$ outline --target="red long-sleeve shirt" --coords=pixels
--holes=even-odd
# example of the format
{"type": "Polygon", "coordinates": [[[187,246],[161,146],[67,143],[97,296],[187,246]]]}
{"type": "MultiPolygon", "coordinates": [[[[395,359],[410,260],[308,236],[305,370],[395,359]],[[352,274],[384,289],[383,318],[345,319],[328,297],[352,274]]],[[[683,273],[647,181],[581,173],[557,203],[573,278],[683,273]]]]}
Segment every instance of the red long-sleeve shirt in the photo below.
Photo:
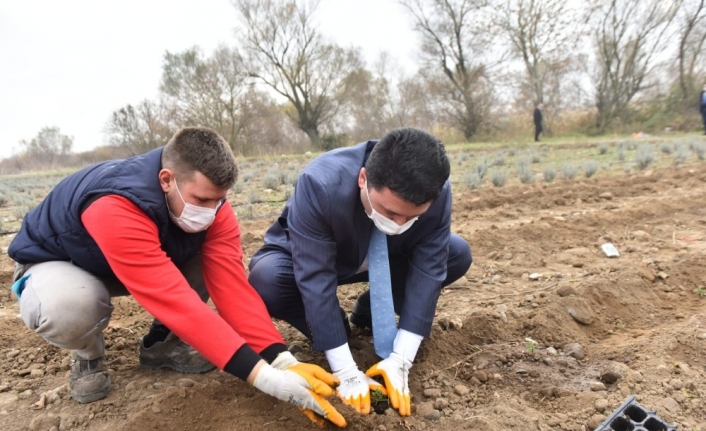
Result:
{"type": "MultiPolygon", "coordinates": [[[[258,354],[274,345],[283,345],[277,351],[285,350],[283,339],[272,322],[262,300],[247,280],[240,241],[240,230],[233,210],[221,209],[207,232],[201,251],[202,265],[206,286],[219,313],[214,312],[207,304],[203,303],[171,260],[161,248],[156,225],[143,211],[128,199],[115,195],[107,195],[93,202],[82,214],[82,222],[105,256],[112,270],[134,298],[151,314],[220,369],[227,369],[227,366],[246,343],[258,354]]],[[[254,365],[252,358],[247,363],[250,368],[235,374],[241,377],[246,376],[254,365]]]]}

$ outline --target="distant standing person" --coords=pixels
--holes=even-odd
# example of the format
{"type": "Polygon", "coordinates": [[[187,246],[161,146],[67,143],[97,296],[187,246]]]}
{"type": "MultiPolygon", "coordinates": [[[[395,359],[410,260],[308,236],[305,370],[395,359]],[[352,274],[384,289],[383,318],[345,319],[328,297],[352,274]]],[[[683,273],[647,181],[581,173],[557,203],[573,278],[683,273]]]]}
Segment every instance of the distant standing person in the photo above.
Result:
{"type": "Polygon", "coordinates": [[[705,84],[700,94],[700,109],[702,120],[702,122],[704,126],[704,135],[706,135],[706,84],[705,84]]]}
{"type": "MultiPolygon", "coordinates": [[[[539,103],[534,110],[534,119],[535,133],[534,138],[535,142],[539,142],[539,135],[543,130],[542,124],[543,120],[542,112],[543,104],[539,103]]],[[[704,111],[702,106],[702,116],[704,111]]]]}

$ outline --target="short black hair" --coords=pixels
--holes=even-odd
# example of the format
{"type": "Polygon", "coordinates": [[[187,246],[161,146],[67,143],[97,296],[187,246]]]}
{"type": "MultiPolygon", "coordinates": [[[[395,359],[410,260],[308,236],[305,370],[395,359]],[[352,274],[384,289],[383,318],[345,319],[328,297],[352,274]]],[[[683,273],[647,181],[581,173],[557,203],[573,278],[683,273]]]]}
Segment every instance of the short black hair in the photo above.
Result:
{"type": "Polygon", "coordinates": [[[423,130],[412,128],[403,128],[390,131],[376,143],[365,165],[367,183],[376,190],[386,187],[394,194],[405,200],[418,206],[435,200],[439,195],[450,174],[450,163],[443,144],[433,135],[423,130]]]}
{"type": "Polygon", "coordinates": [[[234,155],[227,142],[214,130],[204,127],[186,127],[179,130],[166,145],[162,154],[162,166],[173,170],[187,181],[191,180],[195,171],[200,172],[210,180],[215,186],[223,188],[231,188],[237,180],[238,170],[234,155]]]}

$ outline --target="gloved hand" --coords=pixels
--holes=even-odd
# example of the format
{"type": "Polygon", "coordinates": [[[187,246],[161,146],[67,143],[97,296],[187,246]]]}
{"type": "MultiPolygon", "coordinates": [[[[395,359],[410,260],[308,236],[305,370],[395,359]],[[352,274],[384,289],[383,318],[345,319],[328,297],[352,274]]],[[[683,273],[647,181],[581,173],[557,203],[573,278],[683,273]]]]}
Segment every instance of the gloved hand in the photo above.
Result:
{"type": "MultiPolygon", "coordinates": [[[[322,427],[325,423],[315,415],[320,415],[340,427],[346,427],[346,422],[342,415],[327,401],[323,397],[332,395],[335,391],[327,382],[335,383],[335,378],[316,365],[302,364],[292,357],[296,363],[283,370],[268,364],[263,364],[254,379],[253,386],[265,393],[297,406],[311,420],[322,427]],[[315,372],[316,376],[309,373],[307,369],[315,372]],[[321,372],[317,371],[310,367],[319,368],[321,372]],[[308,365],[308,367],[298,367],[298,365],[308,365]],[[320,380],[317,376],[322,377],[327,380],[320,380]]],[[[277,366],[286,366],[282,363],[288,362],[283,360],[277,366]]]]}
{"type": "Polygon", "coordinates": [[[412,365],[411,361],[406,360],[398,353],[392,352],[389,357],[374,365],[366,371],[366,376],[370,377],[377,376],[382,376],[384,380],[387,394],[391,403],[392,407],[398,410],[401,416],[409,416],[411,413],[411,399],[408,384],[408,378],[409,370],[412,365]]]}
{"type": "Polygon", "coordinates": [[[334,375],[340,379],[340,384],[337,389],[339,397],[347,404],[352,406],[358,413],[368,414],[370,411],[370,391],[377,389],[385,391],[384,387],[374,380],[368,377],[355,365],[335,372],[334,375]]]}

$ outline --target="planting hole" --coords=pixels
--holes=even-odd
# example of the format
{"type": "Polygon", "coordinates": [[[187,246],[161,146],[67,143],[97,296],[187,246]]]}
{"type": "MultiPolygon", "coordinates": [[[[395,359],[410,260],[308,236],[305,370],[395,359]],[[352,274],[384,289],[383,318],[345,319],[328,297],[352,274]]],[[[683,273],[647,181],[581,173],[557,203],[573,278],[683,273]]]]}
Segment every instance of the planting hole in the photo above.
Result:
{"type": "Polygon", "coordinates": [[[628,406],[625,411],[625,415],[634,421],[640,423],[644,421],[647,416],[646,412],[640,408],[636,406],[628,406]]]}
{"type": "Polygon", "coordinates": [[[619,417],[612,421],[610,425],[612,430],[619,431],[634,431],[634,426],[631,421],[623,417],[619,417]]]}
{"type": "Polygon", "coordinates": [[[654,418],[650,418],[645,422],[644,427],[649,431],[665,431],[667,430],[667,426],[665,424],[658,420],[654,418]]]}

